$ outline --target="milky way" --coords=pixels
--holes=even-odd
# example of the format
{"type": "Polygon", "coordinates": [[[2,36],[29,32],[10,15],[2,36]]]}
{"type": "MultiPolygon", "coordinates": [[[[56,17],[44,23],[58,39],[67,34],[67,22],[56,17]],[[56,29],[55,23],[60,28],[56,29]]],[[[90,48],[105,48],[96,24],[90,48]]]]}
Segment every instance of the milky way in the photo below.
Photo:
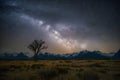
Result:
{"type": "Polygon", "coordinates": [[[99,1],[95,0],[65,0],[50,0],[52,1],[46,0],[0,0],[0,52],[30,52],[27,48],[27,46],[35,39],[41,39],[45,41],[48,46],[47,52],[58,53],[69,53],[76,52],[84,50],[99,50],[105,52],[112,52],[118,50],[120,47],[120,35],[119,37],[120,31],[120,14],[119,10],[120,6],[119,7],[119,2],[115,0],[111,0],[107,1],[103,0],[99,1]]]}

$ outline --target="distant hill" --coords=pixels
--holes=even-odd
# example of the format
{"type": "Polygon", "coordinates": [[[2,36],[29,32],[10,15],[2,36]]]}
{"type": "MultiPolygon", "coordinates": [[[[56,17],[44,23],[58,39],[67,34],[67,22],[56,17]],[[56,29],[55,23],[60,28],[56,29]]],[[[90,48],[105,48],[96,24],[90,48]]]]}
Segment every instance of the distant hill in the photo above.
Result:
{"type": "MultiPolygon", "coordinates": [[[[120,59],[120,50],[116,51],[118,52],[112,53],[103,53],[99,51],[89,51],[85,50],[80,52],[68,54],[56,54],[45,52],[47,53],[41,53],[38,55],[38,59],[40,59],[45,60],[46,59],[48,60],[51,59],[49,60],[53,59],[57,60],[58,59],[120,59]]],[[[27,56],[25,53],[19,52],[21,53],[1,53],[0,55],[0,59],[33,59],[33,55],[32,57],[27,56]]]]}
{"type": "Polygon", "coordinates": [[[120,50],[119,50],[114,54],[113,58],[116,59],[120,59],[120,50]]]}
{"type": "Polygon", "coordinates": [[[102,54],[100,51],[92,51],[94,52],[86,51],[80,51],[82,52],[78,53],[79,54],[73,57],[76,59],[106,59],[110,57],[103,55],[102,54]]]}
{"type": "Polygon", "coordinates": [[[26,55],[24,55],[26,54],[21,52],[19,53],[1,53],[0,55],[0,59],[28,59],[30,58],[26,55]]]}

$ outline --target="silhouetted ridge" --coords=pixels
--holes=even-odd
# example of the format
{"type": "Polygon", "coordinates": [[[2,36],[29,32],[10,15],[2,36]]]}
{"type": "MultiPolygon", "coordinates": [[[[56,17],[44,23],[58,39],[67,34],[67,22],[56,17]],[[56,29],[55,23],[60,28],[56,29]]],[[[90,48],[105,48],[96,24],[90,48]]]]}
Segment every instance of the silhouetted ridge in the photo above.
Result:
{"type": "Polygon", "coordinates": [[[114,54],[113,58],[118,59],[120,59],[120,49],[114,54]]]}
{"type": "Polygon", "coordinates": [[[23,53],[21,52],[19,53],[4,53],[0,54],[0,59],[29,59],[29,57],[23,53]]]}
{"type": "Polygon", "coordinates": [[[16,57],[16,59],[28,59],[28,56],[21,52],[22,53],[19,53],[16,57]]]}
{"type": "MultiPolygon", "coordinates": [[[[49,60],[54,59],[56,59],[54,60],[59,59],[120,59],[120,50],[116,51],[118,52],[113,53],[112,52],[112,56],[108,56],[111,55],[111,53],[103,53],[99,51],[89,51],[85,50],[84,51],[68,54],[56,54],[45,52],[47,53],[38,53],[40,54],[36,57],[39,59],[43,59],[41,60],[49,59],[47,60],[51,59],[49,60]]],[[[0,59],[33,59],[34,56],[30,57],[28,57],[25,53],[19,52],[21,53],[1,53],[0,55],[0,59]]]]}
{"type": "Polygon", "coordinates": [[[92,51],[94,52],[86,51],[81,51],[77,56],[76,54],[75,58],[80,59],[98,59],[109,58],[106,56],[102,55],[100,51],[92,51]]]}

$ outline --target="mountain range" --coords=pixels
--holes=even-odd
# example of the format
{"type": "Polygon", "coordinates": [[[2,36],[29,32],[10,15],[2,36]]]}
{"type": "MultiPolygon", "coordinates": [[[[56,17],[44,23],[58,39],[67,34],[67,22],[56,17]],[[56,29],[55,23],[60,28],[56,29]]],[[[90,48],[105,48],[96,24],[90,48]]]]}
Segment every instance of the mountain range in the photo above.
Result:
{"type": "MultiPolygon", "coordinates": [[[[44,53],[39,53],[38,58],[38,59],[47,60],[51,60],[49,59],[55,60],[59,59],[57,60],[62,59],[120,59],[120,50],[116,51],[118,52],[110,53],[103,53],[99,51],[90,51],[84,50],[84,51],[73,53],[69,54],[71,53],[67,54],[55,54],[46,52],[44,53]]],[[[27,59],[33,59],[33,56],[31,56],[31,57],[26,55],[26,53],[21,52],[19,53],[0,53],[0,59],[24,59],[22,60],[27,59]]]]}

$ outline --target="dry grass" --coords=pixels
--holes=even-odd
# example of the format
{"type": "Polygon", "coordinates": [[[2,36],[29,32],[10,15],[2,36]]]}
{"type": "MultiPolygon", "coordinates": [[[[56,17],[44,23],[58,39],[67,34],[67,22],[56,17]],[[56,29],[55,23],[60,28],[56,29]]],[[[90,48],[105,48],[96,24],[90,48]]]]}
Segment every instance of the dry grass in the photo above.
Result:
{"type": "Polygon", "coordinates": [[[2,61],[4,60],[0,61],[0,80],[119,80],[120,78],[120,60],[48,60],[30,61],[25,61],[21,60],[13,61],[2,61]]]}

